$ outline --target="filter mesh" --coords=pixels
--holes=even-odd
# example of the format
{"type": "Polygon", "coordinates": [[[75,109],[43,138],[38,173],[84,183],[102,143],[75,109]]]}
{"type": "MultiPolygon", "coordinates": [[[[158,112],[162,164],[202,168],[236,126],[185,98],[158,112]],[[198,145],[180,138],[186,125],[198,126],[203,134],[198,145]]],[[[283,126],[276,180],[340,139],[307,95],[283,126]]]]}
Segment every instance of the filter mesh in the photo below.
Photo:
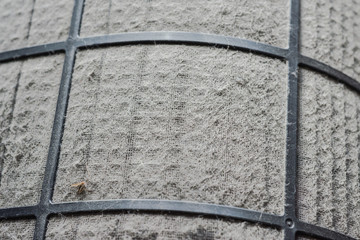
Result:
{"type": "Polygon", "coordinates": [[[13,62],[0,65],[0,72],[1,76],[0,89],[2,96],[0,100],[0,109],[1,113],[0,120],[1,141],[0,176],[0,207],[32,205],[37,203],[41,190],[43,174],[47,156],[51,133],[51,129],[55,113],[56,101],[59,88],[59,80],[61,75],[63,60],[63,55],[54,55],[54,56],[34,58],[21,62],[13,62]]]}
{"type": "Polygon", "coordinates": [[[140,198],[186,200],[215,203],[244,207],[280,214],[283,210],[286,91],[286,64],[278,60],[224,49],[214,49],[203,47],[162,45],[158,46],[137,46],[85,51],[78,53],[63,140],[54,199],[58,201],[127,198],[140,198]],[[91,192],[80,195],[69,184],[86,181],[91,192]]]}
{"type": "Polygon", "coordinates": [[[5,240],[11,240],[15,239],[28,240],[32,239],[33,237],[35,226],[35,220],[29,220],[0,220],[0,239],[5,240]]]}
{"type": "Polygon", "coordinates": [[[289,22],[289,1],[285,0],[265,1],[257,1],[235,0],[227,1],[215,0],[211,1],[203,0],[194,1],[188,0],[177,1],[159,0],[146,1],[142,0],[108,1],[106,0],[87,0],[85,5],[81,35],[95,35],[124,32],[153,31],[183,31],[219,34],[240,37],[283,47],[287,46],[289,22]]]}
{"type": "Polygon", "coordinates": [[[359,180],[359,132],[360,120],[359,95],[343,85],[316,73],[304,69],[301,73],[300,133],[299,166],[299,191],[298,195],[299,209],[299,216],[301,220],[315,224],[347,234],[356,238],[360,238],[360,204],[359,199],[360,195],[359,180]]]}
{"type": "Polygon", "coordinates": [[[305,55],[316,59],[328,64],[341,71],[358,80],[360,79],[360,26],[359,22],[360,0],[346,1],[334,1],[320,0],[318,1],[306,0],[301,1],[301,2],[301,52],[305,55]]]}
{"type": "Polygon", "coordinates": [[[29,45],[36,45],[60,41],[65,41],[68,36],[70,25],[74,1],[68,0],[58,0],[54,1],[42,0],[35,0],[35,6],[33,16],[31,20],[30,34],[29,41],[29,45]]]}
{"type": "Polygon", "coordinates": [[[283,235],[282,231],[274,229],[262,227],[258,225],[248,223],[211,219],[196,217],[186,217],[163,215],[150,215],[146,214],[142,215],[130,214],[109,214],[99,215],[77,216],[64,216],[51,218],[48,227],[47,238],[68,239],[154,239],[158,240],[167,239],[201,239],[205,240],[220,239],[282,239],[283,235]]]}
{"type": "Polygon", "coordinates": [[[0,36],[0,51],[6,51],[17,48],[55,42],[62,40],[66,40],[70,24],[73,6],[73,1],[65,0],[52,1],[42,0],[2,0],[0,3],[0,21],[5,24],[0,24],[0,32],[2,33],[0,36]]]}
{"type": "MultiPolygon", "coordinates": [[[[138,207],[158,211],[159,201],[131,201],[84,202],[58,205],[51,202],[60,150],[60,165],[55,194],[55,201],[137,198],[186,200],[242,207],[247,209],[236,209],[225,206],[199,204],[203,212],[213,216],[229,216],[259,223],[269,223],[286,230],[284,238],[295,239],[298,233],[333,239],[347,238],[340,234],[318,228],[320,226],[359,238],[360,215],[359,108],[358,104],[360,88],[352,79],[331,68],[327,64],[358,80],[360,76],[359,59],[359,0],[342,2],[298,0],[250,1],[163,1],[159,0],[135,1],[87,0],[83,17],[84,1],[76,0],[70,34],[67,40],[73,1],[19,0],[0,1],[0,62],[0,216],[4,219],[16,217],[37,217],[35,239],[42,239],[46,232],[49,213],[76,212],[86,206],[89,212],[98,211],[100,206],[119,210],[138,207]],[[2,209],[13,206],[34,205],[38,201],[59,86],[50,81],[61,78],[54,68],[61,67],[61,63],[53,57],[32,59],[33,56],[52,54],[58,51],[66,51],[65,66],[61,79],[61,89],[44,184],[42,191],[42,202],[36,207],[2,209]],[[123,44],[149,43],[172,43],[176,45],[110,48],[73,53],[87,47],[123,44]],[[352,90],[326,77],[306,70],[302,72],[300,99],[296,96],[298,84],[298,64],[323,72],[350,86],[352,90]],[[229,48],[265,54],[270,58],[209,47],[229,44],[229,48]],[[116,33],[137,32],[141,33],[78,38],[80,27],[83,36],[116,33]],[[281,221],[282,217],[264,213],[283,214],[284,194],[286,194],[285,213],[288,221],[281,221]],[[69,186],[84,180],[85,191],[69,186]],[[197,34],[172,32],[147,33],[142,31],[188,31],[197,34]],[[184,41],[189,45],[208,45],[206,48],[180,46],[184,41]],[[292,214],[296,209],[300,219],[311,224],[303,224],[292,214]],[[288,60],[289,68],[282,62],[271,58],[282,58],[288,60]],[[317,59],[322,63],[299,55],[299,47],[304,55],[317,59]],[[209,37],[201,32],[226,35],[209,37]],[[249,40],[231,39],[226,36],[242,37],[249,40]],[[284,159],[288,170],[284,181],[284,159]],[[301,119],[297,119],[299,100],[301,119]],[[292,220],[295,228],[287,229],[292,220]],[[291,34],[289,50],[286,41],[291,34]],[[78,61],[73,69],[75,54],[78,61]],[[47,45],[58,40],[67,41],[47,45]],[[71,91],[69,109],[67,101],[71,91]],[[285,128],[289,134],[285,140],[285,128]],[[286,77],[290,83],[287,90],[286,77]],[[65,122],[64,142],[62,137],[65,122]],[[270,45],[249,41],[259,41],[270,45]]],[[[189,228],[172,231],[159,221],[155,223],[164,228],[162,238],[218,238],[242,235],[252,238],[278,238],[274,231],[259,234],[258,226],[246,224],[231,222],[238,227],[235,232],[222,223],[209,223],[207,219],[192,218],[189,228]],[[232,234],[216,234],[221,227],[232,234]]],[[[22,233],[34,228],[25,221],[0,221],[1,238],[25,238],[22,233]]],[[[78,236],[77,220],[100,225],[95,215],[79,217],[60,217],[67,232],[62,235],[78,236]]],[[[141,229],[124,231],[119,235],[127,238],[157,238],[159,230],[141,229]]],[[[169,212],[188,211],[194,203],[166,202],[169,212]]],[[[96,236],[81,226],[79,237],[96,236]]],[[[132,216],[128,218],[136,223],[153,220],[145,215],[139,215],[143,220],[137,220],[132,216]]],[[[107,229],[96,235],[99,239],[108,232],[117,237],[116,230],[107,229]]],[[[54,232],[64,230],[53,225],[54,232]]]]}

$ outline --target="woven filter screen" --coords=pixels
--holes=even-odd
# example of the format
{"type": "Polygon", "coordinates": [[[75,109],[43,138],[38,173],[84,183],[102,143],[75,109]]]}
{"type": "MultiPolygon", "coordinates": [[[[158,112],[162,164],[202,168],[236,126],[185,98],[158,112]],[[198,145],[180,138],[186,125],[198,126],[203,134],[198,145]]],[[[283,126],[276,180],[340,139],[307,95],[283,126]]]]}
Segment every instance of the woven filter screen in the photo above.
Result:
{"type": "Polygon", "coordinates": [[[85,4],[82,29],[80,34],[85,36],[124,32],[155,31],[176,31],[199,32],[217,34],[240,37],[270,44],[282,47],[287,47],[289,23],[289,0],[260,1],[236,0],[226,0],[228,1],[216,0],[211,1],[205,0],[196,0],[198,1],[186,0],[179,1],[171,0],[153,0],[149,1],[139,0],[125,0],[119,1],[97,0],[87,0],[85,4]]]}
{"type": "Polygon", "coordinates": [[[96,215],[74,216],[61,216],[50,218],[47,236],[50,239],[144,239],[153,240],[178,239],[189,240],[200,239],[204,240],[223,239],[283,239],[283,231],[264,227],[253,224],[242,222],[237,222],[215,219],[209,219],[198,217],[186,217],[170,215],[128,214],[98,214],[96,215]]]}
{"type": "Polygon", "coordinates": [[[0,51],[4,51],[17,48],[42,44],[64,40],[67,38],[69,29],[74,1],[70,0],[58,0],[54,1],[44,0],[2,0],[0,3],[0,33],[0,51]]]}
{"type": "Polygon", "coordinates": [[[0,126],[1,136],[0,167],[1,171],[0,178],[0,208],[15,206],[33,205],[37,203],[40,196],[42,183],[50,140],[52,124],[54,119],[57,98],[64,56],[61,54],[52,56],[33,58],[23,61],[18,61],[0,64],[0,89],[1,93],[0,106],[0,126]]]}
{"type": "MultiPolygon", "coordinates": [[[[38,218],[36,229],[50,239],[92,239],[107,238],[143,239],[292,239],[298,234],[322,233],[320,229],[297,220],[336,231],[360,240],[360,95],[353,89],[360,89],[346,74],[356,81],[360,80],[360,0],[335,1],[289,0],[254,1],[244,0],[180,0],[87,0],[83,2],[76,0],[1,0],[0,5],[0,184],[0,215],[23,218],[0,220],[0,239],[29,239],[33,237],[35,221],[26,217],[38,218]],[[90,213],[96,210],[82,201],[117,199],[162,199],[210,203],[243,208],[237,218],[260,215],[258,222],[269,222],[286,230],[284,236],[281,230],[238,221],[163,213],[157,215],[144,212],[68,215],[50,215],[61,212],[76,212],[88,205],[90,213]],[[286,123],[297,111],[300,117],[296,129],[286,123]],[[190,33],[158,33],[126,34],[146,31],[185,31],[190,33]],[[214,41],[237,45],[227,49],[206,41],[214,41]],[[40,44],[46,45],[10,52],[6,51],[40,44]],[[333,79],[309,69],[301,69],[306,66],[338,79],[333,79]],[[85,182],[83,191],[70,185],[85,182]],[[289,171],[296,168],[298,173],[285,174],[285,162],[289,171]],[[58,96],[60,95],[56,121],[54,117],[58,96]],[[296,22],[298,6],[300,10],[300,26],[296,22]],[[260,219],[264,212],[280,216],[264,215],[270,220],[260,219]],[[299,100],[295,98],[299,79],[299,100]],[[201,33],[219,34],[224,36],[209,36],[201,33]],[[289,29],[292,43],[288,49],[289,29]],[[301,71],[293,71],[299,62],[301,71]],[[44,179],[46,160],[48,177],[44,179]],[[85,45],[97,46],[93,49],[86,49],[85,45]],[[339,81],[353,86],[352,90],[339,81]],[[298,220],[291,214],[296,210],[298,220]],[[292,200],[295,193],[297,205],[292,200]],[[227,36],[243,38],[235,40],[227,36]],[[41,193],[43,201],[38,205],[41,193]],[[51,150],[48,158],[51,135],[51,150]],[[297,148],[297,157],[292,151],[297,148]]],[[[215,212],[220,209],[234,213],[231,208],[205,205],[215,212]]],[[[297,239],[313,239],[298,235],[297,239]]]]}
{"type": "Polygon", "coordinates": [[[359,169],[360,165],[359,158],[360,96],[356,93],[343,85],[324,76],[307,70],[301,70],[301,84],[300,93],[301,97],[300,108],[300,121],[299,132],[300,136],[299,147],[299,158],[298,189],[299,216],[301,220],[315,224],[344,233],[356,238],[360,238],[360,204],[359,169]]]}
{"type": "Polygon", "coordinates": [[[187,200],[230,205],[281,214],[283,210],[286,100],[286,63],[270,58],[224,49],[184,46],[161,45],[157,46],[130,46],[78,52],[64,135],[54,196],[54,201],[65,201],[128,198],[187,200]],[[79,195],[69,184],[86,180],[89,192],[79,195]]]}
{"type": "Polygon", "coordinates": [[[360,19],[360,0],[335,1],[321,0],[316,1],[310,0],[301,0],[301,52],[305,55],[324,62],[358,80],[360,79],[360,19]]]}
{"type": "Polygon", "coordinates": [[[0,239],[5,240],[11,240],[16,239],[29,240],[33,238],[34,231],[35,227],[35,220],[31,219],[28,219],[24,220],[0,220],[0,239]]]}

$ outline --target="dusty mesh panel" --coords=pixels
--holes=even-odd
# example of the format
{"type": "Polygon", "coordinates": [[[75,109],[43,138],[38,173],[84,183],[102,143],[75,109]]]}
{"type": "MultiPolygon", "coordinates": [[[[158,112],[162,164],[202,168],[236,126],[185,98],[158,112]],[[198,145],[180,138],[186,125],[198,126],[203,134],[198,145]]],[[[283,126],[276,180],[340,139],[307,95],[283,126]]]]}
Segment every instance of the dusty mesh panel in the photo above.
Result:
{"type": "Polygon", "coordinates": [[[77,216],[68,216],[54,217],[50,219],[46,236],[51,239],[147,239],[154,239],[158,240],[165,239],[252,239],[283,239],[283,231],[244,222],[236,222],[223,220],[209,219],[198,217],[189,217],[165,215],[133,214],[106,214],[102,215],[98,214],[97,215],[77,216]]]}
{"type": "Polygon", "coordinates": [[[144,0],[127,0],[119,1],[97,0],[86,0],[82,24],[81,34],[86,36],[91,35],[98,35],[110,33],[147,31],[178,31],[199,32],[217,34],[240,37],[287,48],[288,42],[289,16],[289,1],[285,0],[263,1],[229,0],[231,1],[213,0],[211,1],[205,0],[194,1],[188,0],[177,1],[157,0],[148,1],[144,0]]]}
{"type": "Polygon", "coordinates": [[[16,240],[14,239],[23,240],[29,240],[33,238],[34,231],[35,227],[35,220],[29,219],[25,220],[0,220],[0,239],[5,240],[16,240]]]}
{"type": "Polygon", "coordinates": [[[299,181],[298,188],[299,218],[304,221],[312,223],[344,233],[356,238],[360,238],[360,216],[359,157],[359,140],[360,112],[359,108],[360,96],[343,85],[324,76],[307,70],[301,70],[300,106],[299,151],[299,181]]]}
{"type": "Polygon", "coordinates": [[[360,4],[360,0],[344,1],[335,1],[321,0],[317,1],[307,0],[301,1],[301,47],[302,54],[324,62],[358,80],[360,79],[360,24],[359,20],[360,4]]]}
{"type": "Polygon", "coordinates": [[[24,0],[2,0],[0,3],[0,22],[4,23],[8,22],[12,24],[0,24],[0,51],[3,51],[11,49],[15,49],[25,45],[27,38],[32,8],[32,1],[24,0]]]}
{"type": "Polygon", "coordinates": [[[35,0],[35,6],[31,26],[29,40],[29,45],[36,45],[54,42],[61,41],[65,41],[68,36],[74,2],[73,0],[56,0],[51,1],[47,0],[35,0]]]}
{"type": "Polygon", "coordinates": [[[9,24],[0,24],[0,51],[4,51],[17,48],[42,44],[54,42],[67,39],[72,12],[73,4],[73,0],[59,0],[55,1],[41,0],[4,0],[0,2],[0,21],[9,24]]]}
{"type": "Polygon", "coordinates": [[[54,196],[55,201],[131,198],[186,200],[230,205],[249,208],[279,214],[283,211],[286,97],[286,63],[261,56],[215,48],[167,45],[153,46],[131,46],[83,51],[78,52],[75,66],[54,196]],[[78,195],[70,184],[86,180],[90,192],[78,195]]]}
{"type": "Polygon", "coordinates": [[[57,97],[64,55],[56,55],[54,56],[32,58],[22,62],[13,62],[0,64],[0,74],[1,78],[0,85],[0,108],[1,114],[0,118],[1,128],[1,150],[0,155],[1,159],[0,200],[0,208],[15,206],[33,205],[37,203],[39,196],[42,183],[42,178],[47,157],[52,125],[54,117],[57,97]]]}

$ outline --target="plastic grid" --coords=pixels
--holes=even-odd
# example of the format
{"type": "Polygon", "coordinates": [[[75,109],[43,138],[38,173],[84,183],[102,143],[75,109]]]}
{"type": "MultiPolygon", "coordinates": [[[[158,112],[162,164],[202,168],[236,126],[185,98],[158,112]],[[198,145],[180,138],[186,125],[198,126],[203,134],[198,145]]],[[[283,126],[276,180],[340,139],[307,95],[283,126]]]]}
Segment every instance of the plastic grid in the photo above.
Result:
{"type": "Polygon", "coordinates": [[[180,214],[201,215],[212,217],[218,217],[242,220],[269,226],[284,230],[284,239],[296,239],[297,234],[304,234],[322,239],[354,239],[343,234],[321,227],[301,221],[297,218],[296,213],[297,162],[298,116],[298,68],[302,66],[327,75],[360,93],[360,83],[343,73],[323,63],[308,57],[302,56],[299,52],[300,6],[300,0],[291,0],[289,49],[284,49],[265,44],[238,38],[207,34],[183,32],[156,32],[124,33],[83,38],[79,37],[81,22],[85,0],[75,0],[68,40],[65,41],[24,48],[0,53],[0,62],[5,62],[40,55],[59,52],[65,52],[65,56],[55,116],[41,194],[40,202],[34,206],[16,207],[0,209],[0,219],[13,219],[36,218],[34,239],[45,239],[48,220],[51,215],[58,214],[130,211],[141,212],[164,212],[180,214]],[[155,43],[181,44],[223,47],[257,53],[288,61],[288,91],[286,162],[285,207],[284,215],[280,216],[241,208],[212,204],[198,203],[182,201],[156,200],[145,200],[141,199],[127,200],[121,199],[117,200],[89,201],[62,203],[56,204],[52,203],[52,199],[60,151],[71,84],[72,73],[77,49],[115,45],[146,44],[153,44],[155,43]]]}

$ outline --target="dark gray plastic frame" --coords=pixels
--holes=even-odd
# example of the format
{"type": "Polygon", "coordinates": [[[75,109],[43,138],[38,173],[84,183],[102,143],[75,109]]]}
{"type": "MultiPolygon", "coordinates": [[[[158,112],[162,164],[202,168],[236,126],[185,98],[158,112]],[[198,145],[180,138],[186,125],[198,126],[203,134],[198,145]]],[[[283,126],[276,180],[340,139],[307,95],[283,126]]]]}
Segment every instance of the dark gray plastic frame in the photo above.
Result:
{"type": "Polygon", "coordinates": [[[51,215],[64,214],[106,212],[164,212],[176,214],[197,215],[212,217],[242,220],[260,224],[284,230],[284,239],[295,240],[297,235],[302,234],[323,239],[339,240],[352,238],[343,234],[318,226],[300,221],[296,216],[297,206],[297,161],[298,117],[298,67],[302,66],[327,75],[360,93],[360,84],[349,76],[325,64],[311,58],[299,54],[300,4],[300,0],[291,0],[289,49],[284,49],[265,44],[243,39],[218,35],[183,32],[147,32],[127,33],[81,38],[79,36],[82,16],[85,0],[75,0],[69,35],[68,39],[64,42],[59,42],[24,48],[0,53],[0,62],[4,62],[52,53],[65,52],[65,58],[52,133],[42,188],[40,203],[34,206],[17,207],[0,209],[0,219],[13,219],[36,218],[36,223],[34,239],[45,239],[48,220],[51,215]],[[70,202],[53,204],[52,199],[64,127],[73,70],[77,49],[117,45],[144,44],[153,44],[155,43],[198,45],[229,48],[249,52],[253,52],[288,61],[288,95],[286,159],[286,173],[284,215],[280,216],[241,208],[212,204],[182,201],[137,199],[124,199],[114,200],[70,202]]]}

